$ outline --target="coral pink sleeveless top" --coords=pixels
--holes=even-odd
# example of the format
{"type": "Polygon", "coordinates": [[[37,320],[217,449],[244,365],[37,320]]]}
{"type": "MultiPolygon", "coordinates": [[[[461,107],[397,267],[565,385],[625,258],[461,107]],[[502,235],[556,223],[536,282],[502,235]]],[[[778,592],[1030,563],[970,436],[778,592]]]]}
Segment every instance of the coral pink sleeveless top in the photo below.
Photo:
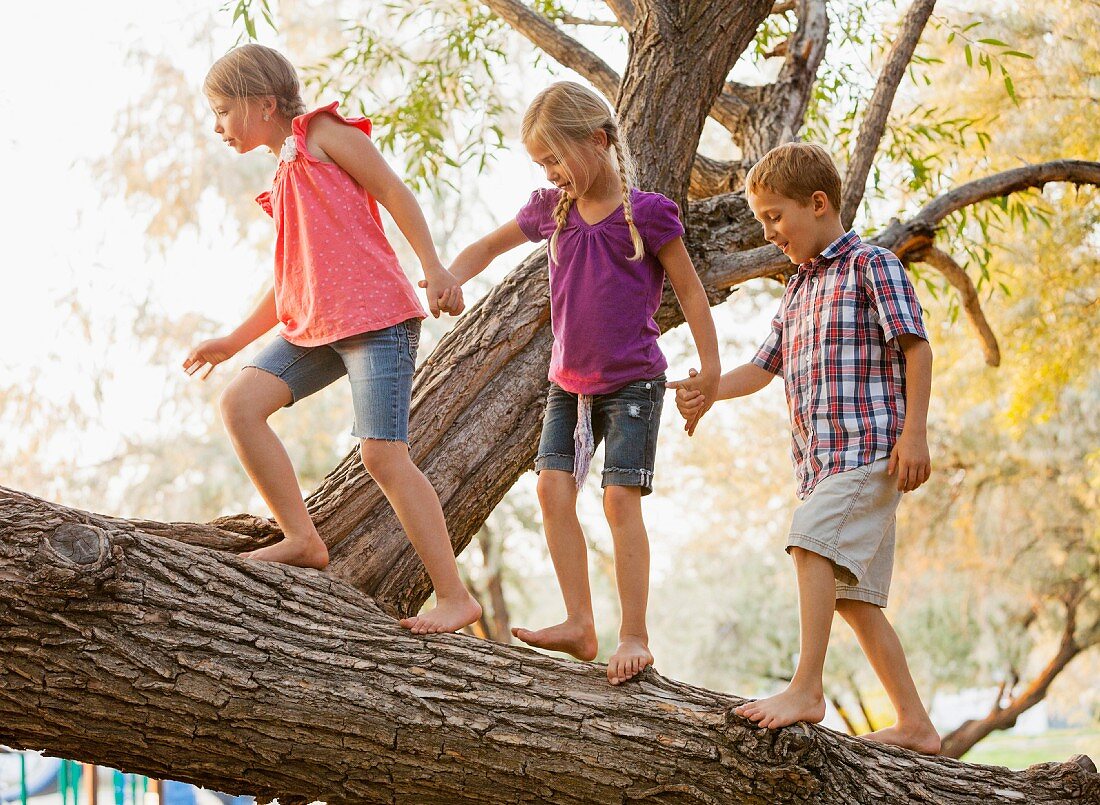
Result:
{"type": "Polygon", "coordinates": [[[372,123],[366,118],[346,119],[336,113],[336,102],[292,119],[292,135],[284,144],[271,189],[255,199],[274,220],[277,234],[275,253],[275,297],[277,314],[284,327],[281,334],[288,342],[304,347],[324,345],[359,333],[382,329],[411,318],[426,318],[425,312],[384,233],[376,201],[341,166],[316,159],[306,148],[306,130],[313,116],[327,113],[369,135],[372,123]]]}

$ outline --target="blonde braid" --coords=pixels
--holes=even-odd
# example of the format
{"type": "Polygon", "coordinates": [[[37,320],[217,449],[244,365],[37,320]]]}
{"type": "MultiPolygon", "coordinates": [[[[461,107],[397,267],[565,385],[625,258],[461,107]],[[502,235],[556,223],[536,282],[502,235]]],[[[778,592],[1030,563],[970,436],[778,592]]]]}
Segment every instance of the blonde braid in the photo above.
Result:
{"type": "Polygon", "coordinates": [[[557,261],[557,241],[559,233],[565,225],[568,213],[572,205],[572,200],[566,192],[560,190],[560,195],[559,200],[554,210],[553,215],[556,224],[556,228],[549,241],[549,252],[551,259],[557,261]]]}
{"type": "Polygon", "coordinates": [[[641,260],[644,255],[644,245],[639,231],[634,221],[631,196],[631,171],[630,157],[624,146],[620,143],[617,130],[613,126],[604,129],[608,132],[609,143],[615,150],[614,156],[622,189],[624,217],[628,226],[634,248],[634,253],[629,259],[633,261],[641,260]]]}

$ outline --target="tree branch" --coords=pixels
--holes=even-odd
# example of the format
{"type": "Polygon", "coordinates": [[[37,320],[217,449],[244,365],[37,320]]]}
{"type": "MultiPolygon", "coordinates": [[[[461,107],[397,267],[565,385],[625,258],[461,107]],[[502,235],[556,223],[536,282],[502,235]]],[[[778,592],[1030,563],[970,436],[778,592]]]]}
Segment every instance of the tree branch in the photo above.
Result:
{"type": "Polygon", "coordinates": [[[621,26],[629,33],[633,30],[635,19],[635,8],[633,0],[605,0],[605,2],[616,18],[621,26]]]}
{"type": "Polygon", "coordinates": [[[731,713],[744,700],[677,683],[648,670],[627,686],[611,689],[601,668],[459,635],[413,636],[359,593],[329,574],[226,556],[151,535],[75,522],[69,510],[0,490],[0,742],[153,776],[289,802],[327,801],[329,805],[406,802],[492,805],[536,799],[548,805],[656,800],[686,804],[814,801],[818,805],[866,804],[869,783],[877,801],[906,801],[913,791],[935,791],[937,803],[976,805],[999,798],[1066,805],[1100,795],[1100,777],[1074,764],[1047,764],[1021,773],[911,753],[804,724],[766,731],[731,713]]]}
{"type": "Polygon", "coordinates": [[[485,0],[485,5],[535,45],[563,65],[582,75],[589,81],[614,104],[619,91],[620,77],[610,66],[582,44],[565,33],[548,19],[517,0],[485,0]]]}
{"type": "Polygon", "coordinates": [[[950,255],[932,245],[923,251],[913,255],[913,260],[927,263],[942,273],[947,280],[959,293],[962,306],[970,322],[980,339],[986,364],[995,367],[1000,365],[1000,352],[997,340],[982,309],[975,285],[966,273],[950,255]]]}
{"type": "Polygon", "coordinates": [[[803,124],[812,89],[828,42],[829,24],[825,0],[804,0],[799,5],[799,25],[787,42],[785,61],[775,81],[761,87],[739,87],[733,92],[728,84],[724,96],[732,95],[744,107],[751,109],[751,113],[743,118],[735,135],[741,148],[744,162],[750,165],[756,162],[770,149],[784,142],[792,141],[803,124]]]}
{"type": "MultiPolygon", "coordinates": [[[[945,217],[958,210],[982,201],[1054,182],[1100,185],[1100,163],[1081,160],[1060,160],[1013,169],[965,184],[931,201],[907,222],[893,221],[890,226],[870,242],[893,251],[905,263],[931,247],[937,226],[945,217]]],[[[709,256],[700,275],[708,292],[723,291],[751,279],[787,274],[792,268],[789,260],[773,244],[745,250],[734,246],[709,256]]],[[[692,211],[706,209],[710,217],[733,219],[744,210],[744,202],[741,194],[728,194],[693,205],[692,211]]]]}
{"type": "Polygon", "coordinates": [[[1059,160],[1016,168],[970,182],[938,197],[924,206],[910,221],[904,224],[894,221],[874,242],[893,251],[903,260],[911,260],[911,254],[925,248],[939,223],[950,214],[979,202],[1032,188],[1041,188],[1050,182],[1065,182],[1100,186],[1100,162],[1080,160],[1059,160]]]}
{"type": "Polygon", "coordinates": [[[1090,646],[1077,641],[1075,636],[1077,615],[1081,597],[1077,595],[1068,597],[1064,602],[1066,616],[1059,648],[1043,669],[1019,695],[1013,697],[1006,707],[996,702],[986,717],[976,720],[968,720],[943,738],[942,754],[948,757],[961,757],[980,740],[995,731],[1009,728],[1015,724],[1020,715],[1044,699],[1053,681],[1077,655],[1090,646]]]}
{"type": "Polygon", "coordinates": [[[846,229],[851,226],[863,196],[868,175],[883,134],[898,86],[910,63],[914,52],[935,4],[935,0],[914,0],[905,17],[899,34],[888,56],[869,103],[861,125],[854,152],[850,160],[842,191],[841,218],[846,229]]]}

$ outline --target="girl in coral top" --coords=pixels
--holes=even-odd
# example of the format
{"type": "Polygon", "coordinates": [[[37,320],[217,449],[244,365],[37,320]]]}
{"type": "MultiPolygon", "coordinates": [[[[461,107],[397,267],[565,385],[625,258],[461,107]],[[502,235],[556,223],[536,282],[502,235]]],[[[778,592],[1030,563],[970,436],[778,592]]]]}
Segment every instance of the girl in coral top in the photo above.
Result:
{"type": "Polygon", "coordinates": [[[460,286],[441,265],[416,198],[391,170],[370,140],[370,120],[342,118],[334,104],[306,113],[293,67],[279,52],[253,43],[236,48],[213,64],[203,88],[215,117],[214,131],[239,154],[265,145],[280,157],[271,190],[256,199],[276,223],[275,284],[245,321],[229,335],[199,343],[182,364],[186,373],[206,378],[211,370],[280,323],[284,328],[226,388],[219,402],[223,419],[240,460],[284,532],[282,542],[247,554],[249,558],[324,569],[329,554],[307,511],[289,456],[267,421],[272,414],[348,375],[354,401],[353,435],[360,439],[362,463],[386,496],[431,577],[438,600],[435,610],[401,622],[416,633],[454,631],[478,619],[482,610],[461,582],[438,495],[408,455],[408,422],[415,357],[424,312],[383,231],[376,201],[387,208],[421,260],[430,312],[458,314],[464,308],[460,286]]]}

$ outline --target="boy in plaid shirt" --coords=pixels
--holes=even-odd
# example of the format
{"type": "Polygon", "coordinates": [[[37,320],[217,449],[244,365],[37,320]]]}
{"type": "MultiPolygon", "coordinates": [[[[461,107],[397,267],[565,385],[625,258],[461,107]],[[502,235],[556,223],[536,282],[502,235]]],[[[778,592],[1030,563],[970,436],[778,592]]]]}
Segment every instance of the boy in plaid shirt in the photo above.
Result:
{"type": "MultiPolygon", "coordinates": [[[[777,375],[783,376],[792,423],[792,452],[802,504],[796,510],[786,548],[795,562],[799,594],[800,650],[796,671],[788,687],[777,695],[742,705],[735,712],[768,728],[821,720],[826,712],[821,677],[835,609],[850,624],[897,712],[896,725],[865,737],[931,754],[939,753],[940,740],[917,693],[899,639],[884,614],[893,563],[895,512],[902,493],[918,488],[931,474],[926,432],[932,357],[916,295],[900,261],[889,251],[863,243],[853,231],[846,232],[839,217],[841,180],[829,155],[819,146],[794,142],[771,150],[746,176],[746,198],[768,241],[779,247],[799,269],[789,281],[769,336],[751,361],[721,376],[717,400],[744,396],[760,390],[777,375]]],[[[712,402],[674,382],[679,410],[689,424],[712,402]]]]}

